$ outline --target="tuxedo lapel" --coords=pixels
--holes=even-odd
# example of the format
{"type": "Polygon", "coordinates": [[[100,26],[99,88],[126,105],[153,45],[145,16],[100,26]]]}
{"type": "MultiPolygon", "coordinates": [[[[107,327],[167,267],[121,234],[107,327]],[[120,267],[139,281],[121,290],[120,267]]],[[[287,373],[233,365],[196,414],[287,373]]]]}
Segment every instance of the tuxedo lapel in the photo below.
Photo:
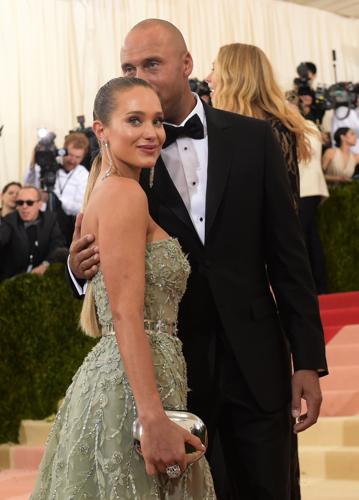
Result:
{"type": "Polygon", "coordinates": [[[154,175],[154,181],[152,189],[156,196],[161,199],[162,203],[172,210],[173,213],[183,222],[195,230],[185,205],[173,182],[161,157],[160,157],[156,163],[154,175]]]}
{"type": "Polygon", "coordinates": [[[206,201],[206,223],[205,230],[206,240],[209,233],[222,199],[230,169],[233,152],[233,145],[231,148],[229,138],[228,139],[230,126],[223,113],[219,113],[215,110],[205,105],[206,118],[207,122],[208,144],[208,165],[207,178],[206,201]]]}

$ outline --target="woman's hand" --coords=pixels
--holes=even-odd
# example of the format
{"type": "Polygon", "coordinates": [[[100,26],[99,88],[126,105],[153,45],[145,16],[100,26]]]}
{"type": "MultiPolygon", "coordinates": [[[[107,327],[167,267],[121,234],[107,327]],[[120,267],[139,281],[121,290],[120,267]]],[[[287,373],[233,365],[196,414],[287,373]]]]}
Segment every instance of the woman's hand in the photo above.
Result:
{"type": "Polygon", "coordinates": [[[185,444],[189,443],[197,450],[203,453],[205,448],[200,439],[173,422],[164,414],[162,417],[150,420],[140,420],[143,427],[143,433],[141,439],[141,449],[145,462],[147,474],[151,476],[159,473],[166,474],[166,467],[173,465],[178,464],[182,473],[186,470],[187,464],[185,449],[185,444]]]}

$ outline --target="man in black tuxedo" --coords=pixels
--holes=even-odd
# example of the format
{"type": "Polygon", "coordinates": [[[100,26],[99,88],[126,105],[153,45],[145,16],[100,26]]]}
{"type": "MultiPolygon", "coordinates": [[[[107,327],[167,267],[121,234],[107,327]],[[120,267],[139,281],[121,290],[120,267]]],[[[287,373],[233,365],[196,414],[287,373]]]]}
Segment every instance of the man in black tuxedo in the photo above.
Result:
{"type": "MultiPolygon", "coordinates": [[[[312,277],[298,219],[292,208],[290,189],[283,157],[267,122],[213,109],[204,104],[189,90],[188,78],[192,70],[192,60],[181,34],[171,23],[159,20],[146,20],[135,26],[126,37],[121,54],[123,75],[140,77],[150,82],[159,93],[167,123],[184,128],[168,130],[166,143],[154,171],[153,184],[148,171],[143,173],[141,182],[148,196],[151,215],[157,223],[171,235],[177,237],[190,260],[192,271],[179,313],[179,332],[188,366],[189,392],[189,409],[205,419],[211,437],[218,431],[234,499],[246,500],[259,499],[286,500],[290,498],[290,466],[291,414],[298,418],[294,431],[299,432],[314,424],[318,416],[321,402],[319,375],[327,373],[323,335],[312,277]],[[308,412],[301,416],[301,398],[307,399],[308,412]],[[292,377],[291,356],[294,369],[292,377]]],[[[99,256],[91,235],[79,239],[79,219],[71,250],[70,268],[77,278],[90,278],[96,272],[99,256]]]]}

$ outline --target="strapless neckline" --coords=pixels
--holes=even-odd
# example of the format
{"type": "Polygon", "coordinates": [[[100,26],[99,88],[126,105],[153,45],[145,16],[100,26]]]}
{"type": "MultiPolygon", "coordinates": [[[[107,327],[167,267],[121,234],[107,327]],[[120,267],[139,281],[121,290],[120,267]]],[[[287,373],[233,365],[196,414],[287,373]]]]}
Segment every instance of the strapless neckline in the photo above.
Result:
{"type": "Polygon", "coordinates": [[[163,239],[151,241],[146,243],[146,247],[150,246],[154,246],[174,241],[174,242],[178,241],[178,239],[173,237],[169,237],[163,239]]]}

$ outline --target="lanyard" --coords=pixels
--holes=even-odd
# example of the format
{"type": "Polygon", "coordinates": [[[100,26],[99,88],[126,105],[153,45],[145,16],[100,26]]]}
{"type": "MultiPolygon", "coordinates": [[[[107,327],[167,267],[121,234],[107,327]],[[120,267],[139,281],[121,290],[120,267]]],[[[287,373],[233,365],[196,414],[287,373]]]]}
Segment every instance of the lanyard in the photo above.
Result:
{"type": "Polygon", "coordinates": [[[60,177],[58,178],[59,180],[59,186],[60,194],[62,195],[65,189],[67,184],[74,173],[76,168],[68,174],[67,175],[66,179],[63,186],[61,186],[60,181],[60,177]]]}

